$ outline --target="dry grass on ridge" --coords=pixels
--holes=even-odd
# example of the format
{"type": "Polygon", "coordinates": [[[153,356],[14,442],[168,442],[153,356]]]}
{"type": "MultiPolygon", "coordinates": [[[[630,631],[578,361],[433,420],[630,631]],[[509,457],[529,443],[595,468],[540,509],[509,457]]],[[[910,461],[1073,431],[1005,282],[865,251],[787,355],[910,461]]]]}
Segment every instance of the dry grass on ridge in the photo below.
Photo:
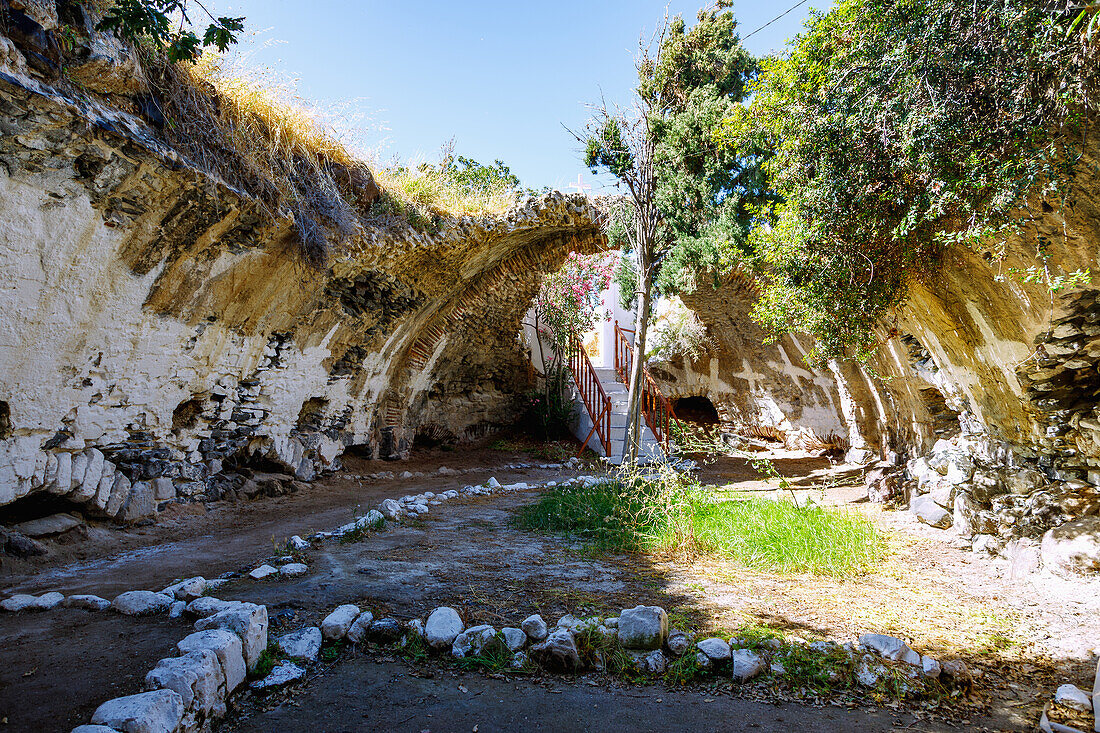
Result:
{"type": "Polygon", "coordinates": [[[150,81],[160,92],[166,120],[165,133],[170,141],[204,169],[256,197],[273,218],[291,215],[300,237],[303,254],[315,264],[324,263],[333,249],[326,232],[335,232],[341,239],[355,236],[364,220],[387,215],[408,221],[455,218],[459,216],[500,214],[515,201],[514,195],[501,192],[472,193],[450,184],[444,177],[431,177],[415,170],[396,171],[371,165],[357,156],[294,91],[292,84],[276,82],[271,75],[230,72],[221,56],[207,52],[194,64],[171,64],[148,56],[144,63],[150,81]],[[372,178],[382,190],[381,202],[372,206],[372,178]]]}

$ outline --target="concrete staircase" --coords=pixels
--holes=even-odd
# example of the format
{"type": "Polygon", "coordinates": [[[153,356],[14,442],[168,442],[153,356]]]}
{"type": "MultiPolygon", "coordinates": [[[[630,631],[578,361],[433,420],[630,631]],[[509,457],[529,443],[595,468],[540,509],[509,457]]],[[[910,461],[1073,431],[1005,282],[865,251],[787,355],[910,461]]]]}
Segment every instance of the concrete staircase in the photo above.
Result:
{"type": "MultiPolygon", "coordinates": [[[[600,381],[601,385],[611,401],[611,429],[609,462],[618,466],[621,462],[626,431],[628,392],[627,386],[618,381],[615,370],[611,368],[595,368],[595,372],[600,381]]],[[[645,464],[664,460],[665,456],[661,445],[642,418],[642,436],[639,448],[639,463],[645,464]]],[[[589,413],[577,389],[571,383],[571,395],[578,420],[574,431],[579,440],[584,441],[593,427],[593,417],[589,413]]],[[[593,433],[587,446],[601,456],[606,454],[597,434],[593,433]]]]}

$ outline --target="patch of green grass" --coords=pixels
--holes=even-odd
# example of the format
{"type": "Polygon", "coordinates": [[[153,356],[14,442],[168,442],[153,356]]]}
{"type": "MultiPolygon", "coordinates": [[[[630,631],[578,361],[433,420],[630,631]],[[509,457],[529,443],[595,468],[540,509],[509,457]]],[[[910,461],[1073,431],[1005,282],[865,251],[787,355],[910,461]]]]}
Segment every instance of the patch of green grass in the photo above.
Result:
{"type": "Polygon", "coordinates": [[[422,662],[427,660],[430,656],[430,648],[425,638],[419,634],[411,633],[405,635],[403,642],[399,649],[399,653],[411,661],[416,662],[422,662]]]}
{"type": "Polygon", "coordinates": [[[703,676],[705,671],[697,660],[697,650],[693,644],[687,652],[680,657],[672,660],[669,664],[664,675],[666,680],[675,684],[687,684],[703,676]]]}
{"type": "Polygon", "coordinates": [[[613,478],[588,486],[561,486],[543,494],[538,502],[521,509],[514,522],[523,529],[561,533],[599,551],[672,552],[694,555],[705,554],[732,558],[753,569],[785,573],[802,573],[846,577],[869,573],[885,556],[886,544],[869,519],[843,510],[813,506],[800,507],[788,501],[755,498],[715,502],[713,494],[689,477],[666,469],[655,479],[613,478]]]}
{"type": "Polygon", "coordinates": [[[701,544],[719,554],[729,556],[754,569],[784,573],[804,573],[841,577],[861,575],[871,571],[885,556],[885,541],[868,518],[842,510],[813,506],[799,507],[788,501],[753,498],[749,500],[696,505],[693,514],[694,531],[701,544]]]}
{"type": "Polygon", "coordinates": [[[633,659],[619,644],[616,637],[605,636],[594,628],[587,626],[578,631],[574,637],[579,656],[584,668],[602,668],[607,673],[631,679],[641,679],[641,675],[633,659]]]}
{"type": "Polygon", "coordinates": [[[457,666],[469,670],[478,669],[494,673],[510,670],[513,657],[513,653],[508,650],[502,635],[498,631],[496,640],[486,644],[480,653],[470,655],[456,660],[457,666]]]}

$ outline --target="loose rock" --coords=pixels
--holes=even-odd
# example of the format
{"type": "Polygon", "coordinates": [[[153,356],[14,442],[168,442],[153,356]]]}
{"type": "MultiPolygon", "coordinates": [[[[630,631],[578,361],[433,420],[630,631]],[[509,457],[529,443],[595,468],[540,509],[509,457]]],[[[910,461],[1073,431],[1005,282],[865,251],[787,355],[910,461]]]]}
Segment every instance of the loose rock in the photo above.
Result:
{"type": "Polygon", "coordinates": [[[306,670],[291,662],[287,661],[282,661],[274,667],[270,673],[262,680],[254,682],[250,685],[253,689],[261,690],[274,688],[283,686],[302,679],[306,676],[306,670]]]}
{"type": "Polygon", "coordinates": [[[527,636],[533,642],[540,642],[547,638],[549,632],[546,624],[540,615],[535,614],[526,618],[521,624],[521,628],[527,636]]]}
{"type": "Polygon", "coordinates": [[[343,638],[352,624],[361,613],[360,609],[352,604],[346,604],[338,607],[323,620],[321,630],[324,639],[332,641],[343,638]]]}
{"type": "Polygon", "coordinates": [[[288,563],[280,566],[278,569],[280,576],[289,578],[298,577],[307,573],[308,571],[308,566],[303,563],[288,563]]]}
{"type": "Polygon", "coordinates": [[[202,576],[197,576],[179,582],[166,588],[161,592],[178,600],[189,602],[200,597],[206,592],[207,582],[202,576]]]}
{"type": "Polygon", "coordinates": [[[715,637],[700,640],[697,644],[699,651],[707,657],[710,662],[722,662],[731,659],[731,649],[729,645],[725,640],[715,637]]]}
{"type": "Polygon", "coordinates": [[[524,631],[518,628],[510,627],[503,627],[501,632],[509,651],[515,652],[523,648],[527,641],[527,636],[524,631]]]}
{"type": "Polygon", "coordinates": [[[647,653],[634,653],[635,661],[639,669],[645,673],[655,675],[663,674],[667,667],[667,661],[662,651],[658,649],[647,653]]]}
{"type": "Polygon", "coordinates": [[[573,636],[567,629],[554,629],[545,640],[531,647],[530,654],[549,668],[564,671],[572,671],[580,667],[580,660],[573,636]]]}
{"type": "Polygon", "coordinates": [[[110,607],[111,602],[105,599],[95,595],[82,594],[67,597],[62,603],[62,607],[74,608],[91,611],[100,611],[105,610],[110,607]]]}
{"type": "Polygon", "coordinates": [[[764,660],[761,656],[751,650],[743,649],[731,650],[732,674],[734,681],[745,682],[759,675],[766,667],[764,660]]]}
{"type": "Polygon", "coordinates": [[[353,643],[359,643],[367,636],[370,626],[373,621],[373,616],[371,612],[366,611],[359,614],[349,628],[345,636],[347,640],[353,643]]]}
{"type": "Polygon", "coordinates": [[[425,637],[428,643],[432,648],[443,649],[452,645],[458,635],[462,632],[464,627],[461,618],[455,609],[448,607],[439,607],[432,611],[425,624],[425,637]]]}
{"type": "Polygon", "coordinates": [[[317,660],[323,640],[321,628],[310,627],[287,634],[278,638],[276,643],[283,653],[292,658],[313,661],[317,660]]]}
{"type": "Polygon", "coordinates": [[[1074,685],[1070,684],[1063,684],[1057,688],[1054,701],[1058,704],[1071,709],[1087,713],[1092,712],[1092,701],[1089,695],[1074,685]]]}
{"type": "Polygon", "coordinates": [[[368,636],[372,641],[382,644],[391,643],[397,641],[402,635],[401,625],[396,619],[390,618],[382,618],[372,622],[368,630],[368,636]]]}
{"type": "Polygon", "coordinates": [[[278,573],[278,569],[268,564],[264,564],[248,572],[248,575],[255,580],[262,580],[278,573]]]}
{"type": "Polygon", "coordinates": [[[689,637],[685,634],[681,632],[676,632],[669,635],[667,643],[668,650],[673,656],[678,657],[683,656],[690,646],[691,642],[689,637]]]}
{"type": "Polygon", "coordinates": [[[138,590],[121,593],[112,601],[111,608],[117,612],[127,615],[139,616],[166,613],[174,601],[171,597],[150,591],[138,590]]]}
{"type": "Polygon", "coordinates": [[[902,661],[917,666],[922,666],[922,657],[905,644],[902,640],[890,636],[878,634],[862,634],[859,640],[862,647],[873,651],[883,658],[898,661],[902,661]]]}
{"type": "Polygon", "coordinates": [[[209,596],[204,596],[193,601],[188,604],[185,611],[188,615],[199,618],[205,618],[213,615],[221,611],[237,607],[241,605],[241,601],[228,601],[209,596]]]}
{"type": "Polygon", "coordinates": [[[640,605],[633,608],[622,611],[619,617],[618,628],[618,639],[623,648],[648,650],[661,648],[668,634],[668,622],[666,612],[661,607],[640,605]]]}

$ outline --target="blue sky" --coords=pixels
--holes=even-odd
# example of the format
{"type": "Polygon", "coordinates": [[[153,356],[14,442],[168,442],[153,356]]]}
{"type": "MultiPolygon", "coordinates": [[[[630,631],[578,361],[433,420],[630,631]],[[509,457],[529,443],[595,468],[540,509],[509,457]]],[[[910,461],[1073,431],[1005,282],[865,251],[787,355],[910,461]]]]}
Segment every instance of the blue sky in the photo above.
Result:
{"type": "MultiPolygon", "coordinates": [[[[558,0],[553,3],[493,0],[399,2],[320,0],[216,0],[206,4],[215,12],[246,16],[247,30],[259,33],[249,42],[248,64],[271,67],[297,80],[297,93],[324,108],[358,110],[345,118],[359,129],[358,143],[381,152],[382,163],[392,158],[436,160],[442,144],[454,137],[457,153],[486,163],[501,158],[527,186],[563,188],[580,173],[593,182],[581,163],[577,144],[564,128],[581,129],[590,114],[586,106],[603,96],[610,102],[628,103],[634,79],[633,58],[643,32],[648,38],[665,12],[665,2],[654,0],[558,0]]],[[[811,7],[830,8],[829,0],[811,0],[745,42],[757,54],[779,51],[799,30],[811,7]]],[[[743,36],[779,15],[798,0],[744,1],[733,7],[743,36]]],[[[703,0],[671,0],[669,12],[692,19],[703,0]]]]}

